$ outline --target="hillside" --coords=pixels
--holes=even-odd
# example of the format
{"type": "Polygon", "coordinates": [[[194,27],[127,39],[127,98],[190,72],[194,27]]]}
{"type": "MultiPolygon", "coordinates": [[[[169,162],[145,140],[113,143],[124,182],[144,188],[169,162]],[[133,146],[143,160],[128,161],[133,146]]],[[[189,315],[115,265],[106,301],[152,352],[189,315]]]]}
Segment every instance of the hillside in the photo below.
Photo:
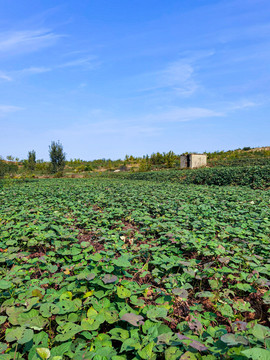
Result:
{"type": "MultiPolygon", "coordinates": [[[[166,169],[180,169],[180,155],[170,151],[167,153],[155,153],[141,157],[137,157],[130,155],[126,155],[124,159],[110,160],[112,159],[99,159],[93,160],[71,159],[66,162],[64,171],[57,174],[57,177],[82,177],[95,172],[111,172],[116,171],[141,172],[166,169]]],[[[232,167],[261,166],[270,165],[270,146],[250,149],[249,147],[240,149],[225,151],[219,151],[207,153],[207,167],[232,167]]],[[[12,161],[7,161],[2,159],[0,162],[0,177],[6,175],[24,175],[28,176],[30,174],[37,177],[43,176],[48,177],[52,176],[49,162],[45,162],[42,160],[37,160],[34,171],[28,165],[28,160],[12,161]]]]}
{"type": "Polygon", "coordinates": [[[247,148],[234,150],[213,152],[214,153],[207,153],[208,159],[208,166],[214,167],[217,166],[241,166],[264,165],[270,165],[270,146],[265,146],[267,147],[253,148],[254,149],[247,148]]]}

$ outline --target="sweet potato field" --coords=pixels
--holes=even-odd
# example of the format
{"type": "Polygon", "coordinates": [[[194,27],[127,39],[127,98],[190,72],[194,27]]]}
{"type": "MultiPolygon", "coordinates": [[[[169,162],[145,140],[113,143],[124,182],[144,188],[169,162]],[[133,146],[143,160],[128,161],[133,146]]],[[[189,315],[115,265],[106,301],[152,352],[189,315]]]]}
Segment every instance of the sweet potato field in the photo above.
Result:
{"type": "Polygon", "coordinates": [[[270,359],[270,242],[269,191],[240,187],[188,185],[166,182],[98,178],[94,179],[56,179],[36,180],[26,183],[9,183],[0,190],[0,359],[100,360],[153,359],[173,360],[218,359],[270,359]]]}

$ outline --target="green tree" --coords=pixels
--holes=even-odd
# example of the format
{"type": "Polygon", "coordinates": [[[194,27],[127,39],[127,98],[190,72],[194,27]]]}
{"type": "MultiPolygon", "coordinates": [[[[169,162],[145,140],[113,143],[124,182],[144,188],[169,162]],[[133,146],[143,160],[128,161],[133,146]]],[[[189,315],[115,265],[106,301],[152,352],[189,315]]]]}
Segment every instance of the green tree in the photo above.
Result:
{"type": "Polygon", "coordinates": [[[58,141],[59,142],[52,141],[50,146],[49,147],[49,152],[51,163],[51,172],[54,173],[58,172],[63,170],[65,166],[66,156],[66,154],[64,153],[62,144],[58,141]]]}
{"type": "Polygon", "coordinates": [[[36,153],[33,149],[32,151],[29,151],[28,154],[28,167],[30,170],[34,170],[36,166],[36,153]]]}
{"type": "Polygon", "coordinates": [[[12,163],[8,163],[2,160],[0,160],[0,178],[4,177],[6,174],[13,175],[18,171],[18,166],[12,163]]]}
{"type": "Polygon", "coordinates": [[[176,159],[176,156],[173,151],[169,151],[166,155],[166,153],[163,153],[163,154],[165,161],[166,167],[171,168],[173,167],[176,159]]]}
{"type": "Polygon", "coordinates": [[[12,155],[8,155],[7,157],[6,155],[6,159],[9,161],[14,161],[14,157],[12,155]]]}

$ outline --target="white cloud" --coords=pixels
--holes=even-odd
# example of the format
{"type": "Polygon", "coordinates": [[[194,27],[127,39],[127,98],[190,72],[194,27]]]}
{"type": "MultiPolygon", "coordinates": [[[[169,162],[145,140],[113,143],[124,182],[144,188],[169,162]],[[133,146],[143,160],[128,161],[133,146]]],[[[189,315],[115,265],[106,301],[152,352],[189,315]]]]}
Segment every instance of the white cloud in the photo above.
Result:
{"type": "Polygon", "coordinates": [[[26,68],[18,71],[17,73],[21,75],[29,75],[38,74],[51,71],[52,70],[51,68],[41,67],[29,67],[31,68],[26,68]]]}
{"type": "Polygon", "coordinates": [[[94,56],[89,56],[81,58],[80,58],[73,60],[67,62],[59,65],[55,67],[59,68],[84,66],[88,68],[90,67],[91,68],[95,66],[97,64],[95,63],[96,57],[94,56]]]}
{"type": "Polygon", "coordinates": [[[166,111],[158,112],[154,114],[145,114],[140,116],[132,117],[119,118],[99,109],[94,109],[87,114],[83,120],[77,121],[65,128],[52,130],[51,136],[57,136],[57,134],[61,134],[61,139],[65,139],[65,142],[72,138],[79,138],[84,141],[92,136],[97,136],[102,138],[105,136],[111,136],[124,139],[129,138],[135,138],[139,136],[148,137],[161,136],[164,129],[168,122],[179,122],[190,121],[205,118],[219,117],[224,116],[224,114],[216,111],[204,108],[194,107],[192,108],[171,108],[166,111]]]}
{"type": "Polygon", "coordinates": [[[185,61],[180,60],[169,64],[164,68],[160,70],[153,72],[142,74],[133,79],[138,83],[139,88],[139,92],[161,92],[159,91],[168,92],[173,92],[177,96],[183,97],[190,96],[195,93],[199,86],[195,80],[194,71],[192,64],[185,61]]]}
{"type": "Polygon", "coordinates": [[[206,108],[196,107],[183,108],[179,107],[175,107],[166,111],[154,114],[150,114],[145,117],[145,121],[156,122],[161,122],[165,123],[170,122],[181,122],[195,120],[203,118],[218,117],[224,116],[224,113],[209,109],[206,108]]]}
{"type": "Polygon", "coordinates": [[[228,106],[228,110],[239,110],[248,108],[258,106],[261,104],[248,100],[241,100],[228,106]]]}
{"type": "Polygon", "coordinates": [[[221,42],[225,43],[242,40],[249,39],[256,39],[257,41],[262,39],[263,38],[269,39],[270,29],[270,25],[268,21],[267,23],[255,24],[257,25],[244,26],[238,27],[240,26],[227,28],[225,30],[221,31],[221,33],[216,35],[216,38],[221,42]]]}
{"type": "Polygon", "coordinates": [[[170,87],[174,89],[179,95],[190,95],[194,93],[198,87],[193,78],[194,69],[190,64],[184,63],[180,62],[176,62],[171,64],[165,69],[158,74],[158,81],[161,87],[170,87]]]}
{"type": "Polygon", "coordinates": [[[135,123],[131,120],[125,121],[114,119],[110,119],[108,120],[104,120],[96,121],[92,123],[82,122],[77,122],[68,127],[64,129],[58,129],[53,131],[53,133],[57,133],[61,132],[63,136],[85,137],[89,138],[89,136],[96,135],[116,135],[125,137],[130,136],[134,137],[138,135],[153,136],[160,132],[160,128],[146,124],[135,123]]]}
{"type": "Polygon", "coordinates": [[[0,81],[1,79],[7,81],[12,81],[13,79],[8,75],[2,72],[0,72],[0,81]]]}
{"type": "Polygon", "coordinates": [[[7,105],[0,105],[0,116],[3,116],[9,113],[15,112],[18,111],[23,110],[23,108],[17,106],[7,105]]]}
{"type": "MultiPolygon", "coordinates": [[[[92,69],[97,65],[93,63],[91,63],[91,60],[95,58],[93,57],[86,57],[88,58],[78,59],[74,60],[63,64],[51,66],[51,67],[36,66],[32,66],[28,68],[17,70],[10,72],[11,76],[0,72],[0,79],[10,81],[19,76],[23,76],[34,75],[40,74],[56,70],[57,69],[71,67],[78,67],[83,66],[92,69]]],[[[83,83],[79,86],[84,88],[87,84],[83,83]]]]}
{"type": "Polygon", "coordinates": [[[38,50],[45,47],[50,46],[56,42],[62,36],[45,29],[38,30],[34,30],[16,31],[10,32],[0,33],[0,54],[8,54],[8,55],[12,54],[30,52],[38,50]]]}

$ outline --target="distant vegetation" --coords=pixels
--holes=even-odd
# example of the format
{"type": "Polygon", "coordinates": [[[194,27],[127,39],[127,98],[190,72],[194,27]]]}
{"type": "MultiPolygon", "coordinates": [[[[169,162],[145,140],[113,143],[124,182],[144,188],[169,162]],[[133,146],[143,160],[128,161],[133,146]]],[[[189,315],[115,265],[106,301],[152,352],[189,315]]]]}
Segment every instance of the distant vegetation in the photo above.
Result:
{"type": "Polygon", "coordinates": [[[10,162],[6,162],[2,160],[0,160],[0,177],[5,177],[3,176],[7,174],[11,175],[15,174],[18,170],[18,166],[15,164],[10,162]]]}
{"type": "Polygon", "coordinates": [[[207,153],[208,159],[208,165],[212,167],[217,166],[242,166],[265,165],[270,165],[270,147],[250,149],[249,147],[244,147],[243,149],[224,151],[215,152],[211,153],[207,153]]]}
{"type": "Polygon", "coordinates": [[[51,145],[49,146],[50,164],[50,172],[54,173],[61,172],[63,171],[65,166],[66,156],[63,150],[63,148],[62,144],[60,144],[59,140],[58,142],[52,141],[51,145]]]}
{"type": "MultiPolygon", "coordinates": [[[[46,162],[41,159],[37,159],[35,150],[29,151],[27,159],[21,160],[10,155],[5,159],[0,160],[0,177],[8,176],[31,177],[49,176],[60,177],[88,176],[94,172],[112,172],[116,170],[120,171],[137,172],[146,172],[154,170],[173,169],[177,170],[180,169],[180,154],[176,154],[172,151],[160,153],[160,152],[155,153],[141,157],[137,157],[130,155],[126,155],[124,159],[110,160],[112,159],[98,159],[89,161],[75,158],[67,161],[62,144],[58,142],[53,141],[49,147],[50,162],[46,162]]],[[[231,167],[270,166],[270,147],[258,148],[251,149],[249,146],[242,149],[223,151],[218,151],[210,153],[205,153],[207,156],[207,167],[231,167]]]]}

